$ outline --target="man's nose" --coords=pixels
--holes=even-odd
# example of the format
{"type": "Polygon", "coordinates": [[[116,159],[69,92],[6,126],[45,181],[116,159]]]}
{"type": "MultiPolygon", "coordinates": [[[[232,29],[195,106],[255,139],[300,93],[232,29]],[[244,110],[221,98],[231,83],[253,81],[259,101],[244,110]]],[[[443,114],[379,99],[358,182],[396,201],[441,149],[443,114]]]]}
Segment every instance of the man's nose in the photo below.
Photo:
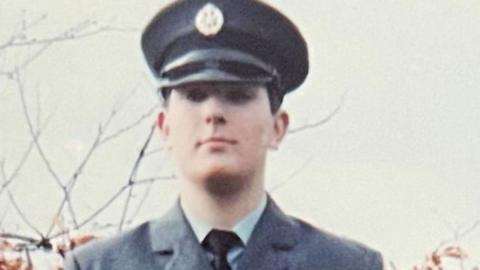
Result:
{"type": "Polygon", "coordinates": [[[225,108],[223,103],[215,97],[210,97],[205,103],[205,120],[207,124],[219,125],[227,123],[226,114],[225,108]]]}

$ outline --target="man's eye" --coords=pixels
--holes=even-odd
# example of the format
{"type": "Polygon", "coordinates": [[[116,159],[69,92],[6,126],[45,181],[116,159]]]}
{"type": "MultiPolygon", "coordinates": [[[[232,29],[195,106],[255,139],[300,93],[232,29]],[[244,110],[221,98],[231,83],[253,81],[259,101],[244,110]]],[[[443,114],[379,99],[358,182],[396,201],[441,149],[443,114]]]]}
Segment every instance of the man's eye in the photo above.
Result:
{"type": "Polygon", "coordinates": [[[201,102],[207,99],[208,97],[208,93],[204,91],[197,90],[195,91],[188,91],[185,96],[186,96],[186,99],[193,102],[201,102]]]}
{"type": "Polygon", "coordinates": [[[253,94],[248,91],[247,91],[245,89],[241,89],[237,90],[234,90],[226,92],[224,98],[229,102],[235,104],[243,104],[253,99],[253,94]]]}

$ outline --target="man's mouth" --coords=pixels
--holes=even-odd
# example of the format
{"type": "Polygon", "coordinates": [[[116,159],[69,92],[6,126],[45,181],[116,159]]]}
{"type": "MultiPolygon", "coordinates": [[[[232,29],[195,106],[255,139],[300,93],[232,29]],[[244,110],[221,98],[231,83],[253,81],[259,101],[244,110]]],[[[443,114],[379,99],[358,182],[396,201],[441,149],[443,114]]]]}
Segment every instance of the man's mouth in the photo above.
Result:
{"type": "Polygon", "coordinates": [[[237,141],[235,140],[223,137],[209,137],[209,138],[202,140],[197,143],[197,147],[207,144],[217,145],[228,144],[233,145],[237,144],[237,141]]]}

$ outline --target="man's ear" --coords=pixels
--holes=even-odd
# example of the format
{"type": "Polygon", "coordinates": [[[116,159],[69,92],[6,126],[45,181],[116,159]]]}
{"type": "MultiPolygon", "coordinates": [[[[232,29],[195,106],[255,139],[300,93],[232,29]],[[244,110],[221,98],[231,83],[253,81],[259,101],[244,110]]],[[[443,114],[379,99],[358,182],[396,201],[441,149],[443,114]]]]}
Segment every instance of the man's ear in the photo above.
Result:
{"type": "Polygon", "coordinates": [[[288,129],[289,123],[289,116],[287,112],[282,110],[279,110],[274,116],[274,135],[270,144],[270,148],[277,149],[284,137],[288,129]]]}
{"type": "Polygon", "coordinates": [[[165,111],[160,111],[157,117],[157,125],[164,140],[165,139],[169,136],[169,128],[166,119],[166,115],[165,111]]]}

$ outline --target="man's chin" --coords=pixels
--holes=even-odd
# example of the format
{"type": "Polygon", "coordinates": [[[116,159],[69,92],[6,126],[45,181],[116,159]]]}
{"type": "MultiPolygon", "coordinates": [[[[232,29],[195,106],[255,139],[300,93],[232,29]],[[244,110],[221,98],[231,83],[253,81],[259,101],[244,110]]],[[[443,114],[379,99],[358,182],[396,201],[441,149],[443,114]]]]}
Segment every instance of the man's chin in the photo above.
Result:
{"type": "Polygon", "coordinates": [[[237,194],[243,190],[247,182],[246,175],[239,172],[227,171],[229,170],[222,169],[214,170],[205,175],[204,180],[204,184],[207,191],[211,194],[218,197],[231,196],[237,194]]]}

